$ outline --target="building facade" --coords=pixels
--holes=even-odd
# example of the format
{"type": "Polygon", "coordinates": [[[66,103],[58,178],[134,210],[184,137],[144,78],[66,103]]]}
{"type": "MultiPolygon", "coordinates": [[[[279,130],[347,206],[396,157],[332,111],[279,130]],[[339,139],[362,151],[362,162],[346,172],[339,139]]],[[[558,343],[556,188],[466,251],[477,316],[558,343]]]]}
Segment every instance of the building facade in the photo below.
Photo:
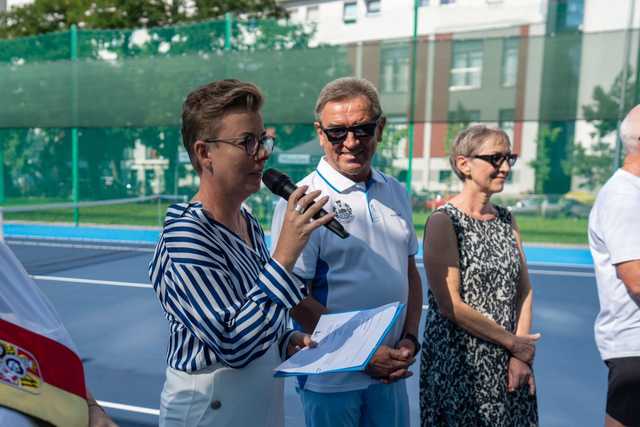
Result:
{"type": "MultiPolygon", "coordinates": [[[[574,140],[588,148],[595,141],[593,124],[584,121],[584,108],[592,104],[595,87],[610,87],[622,68],[624,37],[630,38],[628,59],[637,71],[638,31],[627,31],[638,27],[640,10],[634,8],[636,0],[618,0],[614,11],[608,0],[418,0],[417,52],[415,68],[415,136],[413,150],[412,188],[446,192],[459,190],[459,184],[451,173],[447,158],[448,146],[457,130],[470,123],[479,122],[501,126],[511,135],[514,151],[521,156],[505,189],[506,195],[530,192],[564,193],[579,185],[580,179],[572,180],[566,166],[574,140]],[[532,162],[541,156],[540,149],[546,150],[550,164],[547,179],[536,181],[536,170],[532,162]]],[[[287,0],[280,3],[290,12],[290,20],[315,26],[315,44],[347,45],[355,75],[369,79],[380,89],[383,105],[392,122],[406,122],[410,112],[412,71],[413,0],[287,0]]],[[[400,167],[407,167],[408,151],[397,162],[400,167]]],[[[610,143],[615,143],[615,133],[604,137],[610,143]]]]}

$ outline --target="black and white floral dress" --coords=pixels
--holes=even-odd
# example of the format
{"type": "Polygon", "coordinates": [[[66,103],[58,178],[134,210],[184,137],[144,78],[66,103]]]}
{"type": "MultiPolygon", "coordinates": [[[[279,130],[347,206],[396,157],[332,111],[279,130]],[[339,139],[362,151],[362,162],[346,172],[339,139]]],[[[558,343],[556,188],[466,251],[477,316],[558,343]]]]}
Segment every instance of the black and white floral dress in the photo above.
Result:
{"type": "MultiPolygon", "coordinates": [[[[503,427],[538,426],[538,420],[536,396],[530,396],[528,387],[521,387],[513,393],[507,392],[507,380],[509,353],[505,348],[473,336],[440,314],[433,294],[429,291],[423,350],[421,357],[420,399],[422,426],[454,426],[461,427],[480,426],[503,427]]],[[[450,204],[437,209],[449,216],[456,234],[459,252],[460,294],[463,301],[482,314],[492,319],[507,330],[514,333],[516,326],[517,290],[520,274],[519,254],[512,227],[511,215],[506,209],[496,206],[497,216],[494,220],[479,220],[469,216],[450,204]]]]}

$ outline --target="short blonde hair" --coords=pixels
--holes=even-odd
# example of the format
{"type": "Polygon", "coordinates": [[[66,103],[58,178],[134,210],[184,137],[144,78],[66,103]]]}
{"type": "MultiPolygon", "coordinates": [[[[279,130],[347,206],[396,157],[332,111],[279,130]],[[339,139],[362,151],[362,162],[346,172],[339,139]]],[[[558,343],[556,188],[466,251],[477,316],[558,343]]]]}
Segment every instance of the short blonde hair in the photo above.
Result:
{"type": "Polygon", "coordinates": [[[510,148],[511,144],[508,135],[502,129],[495,127],[489,127],[485,125],[472,125],[458,133],[453,142],[449,159],[452,170],[457,175],[460,180],[465,181],[467,178],[457,166],[456,159],[459,156],[469,157],[475,155],[486,141],[492,137],[496,138],[499,144],[503,144],[510,148]]]}

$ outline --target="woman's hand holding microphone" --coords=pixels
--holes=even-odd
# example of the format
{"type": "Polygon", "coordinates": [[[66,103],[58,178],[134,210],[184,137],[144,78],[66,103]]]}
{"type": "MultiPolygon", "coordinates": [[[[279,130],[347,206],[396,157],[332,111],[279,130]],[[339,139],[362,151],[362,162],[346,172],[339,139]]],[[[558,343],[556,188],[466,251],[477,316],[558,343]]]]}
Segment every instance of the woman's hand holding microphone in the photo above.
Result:
{"type": "Polygon", "coordinates": [[[307,243],[310,237],[311,233],[319,227],[326,224],[336,216],[333,212],[316,219],[313,218],[329,200],[329,196],[324,196],[316,201],[314,200],[321,194],[320,190],[313,191],[306,195],[305,193],[309,186],[299,186],[289,197],[285,216],[276,247],[272,257],[280,263],[286,270],[291,271],[297,259],[307,243]]]}

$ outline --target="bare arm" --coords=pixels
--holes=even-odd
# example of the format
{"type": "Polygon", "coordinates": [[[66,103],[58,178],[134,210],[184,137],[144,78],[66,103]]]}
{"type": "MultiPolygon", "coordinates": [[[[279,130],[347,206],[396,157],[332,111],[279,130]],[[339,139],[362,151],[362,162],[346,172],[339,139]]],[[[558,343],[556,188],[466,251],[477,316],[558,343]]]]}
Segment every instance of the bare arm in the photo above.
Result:
{"type": "MultiPolygon", "coordinates": [[[[518,285],[517,306],[516,321],[517,319],[516,331],[516,335],[525,336],[530,333],[532,314],[532,306],[533,294],[524,252],[519,228],[513,216],[512,223],[515,238],[519,253],[520,271],[520,277],[518,285]]],[[[509,361],[507,385],[510,392],[514,391],[522,386],[528,385],[530,394],[534,396],[536,389],[535,379],[530,366],[517,358],[512,356],[509,361]]]]}
{"type": "Polygon", "coordinates": [[[89,427],[119,427],[111,419],[106,413],[103,408],[99,405],[95,399],[89,391],[87,391],[87,399],[89,410],[89,427]]]}
{"type": "Polygon", "coordinates": [[[460,294],[460,276],[458,250],[454,229],[449,218],[443,213],[435,213],[429,220],[425,234],[424,246],[425,256],[425,265],[430,288],[436,300],[440,314],[452,321],[473,335],[504,347],[517,357],[528,363],[532,362],[534,350],[534,343],[539,337],[530,335],[519,337],[509,332],[495,322],[471,307],[462,300],[460,294]]]}
{"type": "Polygon", "coordinates": [[[518,285],[517,321],[516,335],[528,335],[531,329],[532,313],[532,308],[533,294],[529,275],[525,257],[519,228],[514,217],[512,221],[516,242],[519,250],[520,266],[520,279],[518,285]]]}
{"type": "MultiPolygon", "coordinates": [[[[417,338],[419,331],[419,324],[421,316],[423,298],[421,280],[419,272],[416,265],[414,256],[408,257],[408,283],[409,289],[408,293],[407,310],[403,334],[410,334],[417,338]]],[[[403,347],[408,348],[413,355],[417,350],[411,340],[407,339],[401,339],[397,347],[403,347]]]]}
{"type": "Polygon", "coordinates": [[[408,279],[409,289],[407,309],[407,319],[406,317],[404,332],[417,336],[419,332],[419,325],[421,316],[423,299],[421,279],[416,264],[414,256],[410,256],[408,260],[408,279]]]}
{"type": "MultiPolygon", "coordinates": [[[[316,326],[321,315],[326,313],[327,311],[326,307],[309,295],[303,299],[303,301],[293,308],[290,312],[290,314],[294,320],[302,326],[302,330],[308,334],[312,334],[316,326]]],[[[310,290],[313,285],[312,282],[309,286],[309,294],[311,293],[310,290]]]]}
{"type": "Polygon", "coordinates": [[[624,284],[632,298],[638,303],[640,304],[640,260],[632,260],[615,265],[617,276],[624,284]]]}

